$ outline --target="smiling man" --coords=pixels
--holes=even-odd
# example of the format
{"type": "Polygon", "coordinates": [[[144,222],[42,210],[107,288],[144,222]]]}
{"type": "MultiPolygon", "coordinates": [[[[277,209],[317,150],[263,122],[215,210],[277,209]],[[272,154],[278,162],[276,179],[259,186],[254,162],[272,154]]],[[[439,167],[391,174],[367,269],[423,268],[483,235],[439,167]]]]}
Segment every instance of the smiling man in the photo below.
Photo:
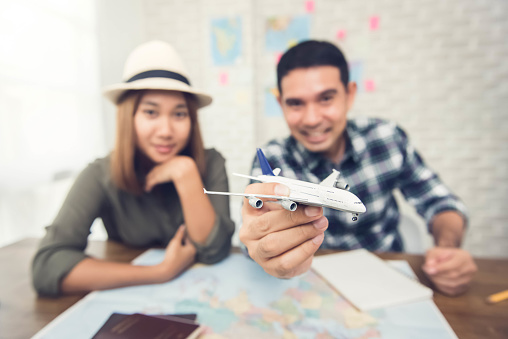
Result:
{"type": "MultiPolygon", "coordinates": [[[[301,205],[295,212],[290,212],[273,203],[264,204],[261,209],[254,209],[248,203],[244,204],[242,212],[243,223],[239,237],[246,246],[250,256],[269,273],[277,277],[288,278],[302,273],[309,269],[314,254],[318,248],[350,249],[365,248],[372,251],[403,251],[403,242],[398,230],[399,212],[392,192],[397,188],[425,219],[435,239],[435,247],[428,251],[423,269],[439,290],[450,295],[460,294],[466,290],[477,268],[469,253],[460,248],[467,220],[466,211],[463,204],[425,163],[409,142],[406,133],[394,123],[378,119],[363,117],[348,119],[347,115],[354,103],[357,88],[355,82],[350,82],[346,58],[336,46],[328,42],[306,41],[288,50],[281,58],[277,68],[279,95],[278,100],[291,133],[288,138],[270,141],[263,149],[272,168],[279,167],[284,176],[316,183],[322,181],[335,169],[341,172],[342,179],[349,183],[352,192],[360,198],[368,211],[353,222],[350,213],[301,205]]],[[[288,195],[288,188],[282,185],[257,183],[247,186],[246,193],[288,195]]],[[[262,173],[256,159],[251,170],[254,177],[262,173]]]]}

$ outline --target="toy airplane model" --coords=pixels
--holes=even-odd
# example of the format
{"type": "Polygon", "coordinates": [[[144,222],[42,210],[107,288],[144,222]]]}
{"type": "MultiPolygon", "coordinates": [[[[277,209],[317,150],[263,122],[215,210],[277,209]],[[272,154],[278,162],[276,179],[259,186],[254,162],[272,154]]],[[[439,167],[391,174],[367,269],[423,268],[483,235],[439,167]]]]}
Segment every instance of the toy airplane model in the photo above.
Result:
{"type": "Polygon", "coordinates": [[[203,190],[207,194],[212,194],[238,196],[244,196],[252,207],[260,209],[263,205],[263,201],[259,198],[275,199],[279,203],[287,210],[291,211],[295,211],[297,207],[297,203],[314,206],[325,207],[352,213],[352,220],[356,221],[359,214],[364,213],[366,208],[359,198],[349,191],[349,185],[340,180],[340,172],[335,170],[325,179],[319,184],[279,176],[280,170],[278,167],[273,172],[261,149],[257,148],[257,154],[263,174],[256,177],[233,173],[235,175],[263,182],[273,182],[283,184],[290,188],[290,195],[286,196],[240,193],[218,192],[203,190]]]}

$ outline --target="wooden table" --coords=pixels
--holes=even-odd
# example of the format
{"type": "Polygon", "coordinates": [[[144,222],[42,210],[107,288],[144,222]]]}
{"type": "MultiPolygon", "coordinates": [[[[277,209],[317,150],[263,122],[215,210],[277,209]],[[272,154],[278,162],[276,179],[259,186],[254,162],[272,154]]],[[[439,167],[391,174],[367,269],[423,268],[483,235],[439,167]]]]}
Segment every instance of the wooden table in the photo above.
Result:
{"type": "MultiPolygon", "coordinates": [[[[56,299],[38,297],[31,286],[30,268],[31,260],[38,243],[38,239],[26,239],[0,249],[0,338],[28,338],[36,333],[57,316],[84,296],[82,295],[61,297],[56,299]]],[[[472,286],[466,294],[453,298],[435,293],[434,301],[460,339],[473,338],[508,338],[508,300],[492,305],[486,304],[484,300],[486,296],[508,288],[508,259],[475,259],[480,271],[475,276],[472,286]]],[[[91,241],[87,249],[88,253],[97,257],[124,262],[128,262],[145,250],[129,248],[114,242],[97,242],[91,241]]],[[[384,253],[378,255],[384,259],[402,259],[407,260],[422,282],[430,287],[429,282],[423,274],[421,268],[423,261],[423,256],[395,253],[384,253]]]]}

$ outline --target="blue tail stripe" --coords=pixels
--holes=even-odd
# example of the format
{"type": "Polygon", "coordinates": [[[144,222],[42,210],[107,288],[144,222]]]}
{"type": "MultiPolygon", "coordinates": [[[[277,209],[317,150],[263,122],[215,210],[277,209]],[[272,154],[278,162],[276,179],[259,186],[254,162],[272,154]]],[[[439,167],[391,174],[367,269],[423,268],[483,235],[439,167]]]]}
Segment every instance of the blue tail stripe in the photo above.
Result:
{"type": "Polygon", "coordinates": [[[262,171],[263,175],[269,175],[274,176],[274,174],[264,154],[260,148],[257,148],[257,155],[262,171]]]}

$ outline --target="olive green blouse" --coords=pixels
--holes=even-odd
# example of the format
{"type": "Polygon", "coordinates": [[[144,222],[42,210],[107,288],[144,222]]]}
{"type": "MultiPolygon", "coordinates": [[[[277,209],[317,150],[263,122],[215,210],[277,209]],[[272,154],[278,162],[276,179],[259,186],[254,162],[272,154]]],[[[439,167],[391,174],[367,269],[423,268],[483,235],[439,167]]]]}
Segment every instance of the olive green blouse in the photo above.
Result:
{"type": "MultiPolygon", "coordinates": [[[[34,286],[38,293],[53,296],[60,295],[60,283],[73,267],[87,256],[84,252],[92,223],[97,218],[102,218],[109,239],[133,246],[139,247],[166,246],[172,238],[180,225],[185,223],[179,198],[173,183],[158,184],[151,192],[137,196],[118,189],[112,182],[110,172],[110,156],[97,160],[90,164],[79,174],[52,225],[46,227],[46,234],[40,244],[33,261],[32,270],[34,286]]],[[[235,228],[230,216],[228,196],[210,194],[209,198],[217,215],[213,228],[204,245],[195,244],[197,249],[196,261],[209,264],[218,262],[228,255],[231,245],[231,239],[235,228]]],[[[206,174],[203,182],[206,189],[214,191],[229,191],[224,159],[215,149],[209,149],[205,151],[206,161],[206,174]]]]}

